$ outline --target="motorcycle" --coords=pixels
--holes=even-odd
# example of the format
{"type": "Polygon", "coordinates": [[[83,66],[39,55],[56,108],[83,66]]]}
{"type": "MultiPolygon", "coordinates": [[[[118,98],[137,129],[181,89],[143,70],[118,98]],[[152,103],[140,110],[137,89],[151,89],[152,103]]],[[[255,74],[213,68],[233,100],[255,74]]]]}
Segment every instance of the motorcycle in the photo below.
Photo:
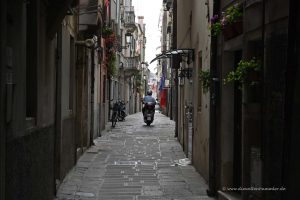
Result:
{"type": "Polygon", "coordinates": [[[151,102],[146,102],[144,108],[144,114],[143,112],[144,122],[148,125],[146,126],[151,126],[149,125],[153,122],[154,118],[155,108],[155,103],[151,102]]]}

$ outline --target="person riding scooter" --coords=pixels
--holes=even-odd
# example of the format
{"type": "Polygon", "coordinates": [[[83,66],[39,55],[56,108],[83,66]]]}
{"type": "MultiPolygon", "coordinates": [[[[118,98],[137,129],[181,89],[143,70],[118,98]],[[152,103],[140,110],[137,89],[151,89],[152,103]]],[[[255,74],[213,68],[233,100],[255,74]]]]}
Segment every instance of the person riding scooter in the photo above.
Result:
{"type": "Polygon", "coordinates": [[[147,91],[147,96],[144,97],[143,102],[144,105],[142,109],[143,114],[144,114],[145,108],[145,104],[149,102],[152,103],[154,103],[154,106],[156,104],[156,100],[152,97],[152,91],[150,90],[151,91],[147,91]]]}
{"type": "Polygon", "coordinates": [[[155,107],[156,101],[152,96],[152,91],[148,91],[147,94],[148,95],[144,97],[143,102],[144,106],[142,110],[144,119],[144,121],[148,126],[153,122],[154,118],[155,107]]]}

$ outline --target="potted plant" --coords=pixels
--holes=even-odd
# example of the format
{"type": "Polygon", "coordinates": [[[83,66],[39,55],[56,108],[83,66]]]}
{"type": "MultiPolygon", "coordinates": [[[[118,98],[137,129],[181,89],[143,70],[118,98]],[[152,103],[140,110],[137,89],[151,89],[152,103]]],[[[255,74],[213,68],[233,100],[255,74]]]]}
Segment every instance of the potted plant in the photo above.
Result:
{"type": "Polygon", "coordinates": [[[211,18],[210,23],[210,28],[212,36],[216,37],[217,36],[218,36],[222,31],[224,36],[225,40],[227,40],[233,37],[242,33],[242,18],[243,14],[242,10],[242,6],[239,2],[230,6],[223,12],[222,12],[221,16],[215,15],[211,18]]]}
{"type": "Polygon", "coordinates": [[[104,38],[108,37],[113,34],[113,32],[112,28],[108,27],[109,26],[104,26],[102,30],[102,35],[104,38]]]}
{"type": "Polygon", "coordinates": [[[227,84],[236,81],[239,83],[240,87],[239,87],[241,90],[242,86],[241,88],[242,85],[246,85],[250,86],[257,85],[259,82],[259,76],[260,66],[259,61],[255,58],[250,59],[252,60],[246,60],[242,59],[238,64],[236,69],[235,70],[228,73],[224,80],[224,84],[227,84]]]}
{"type": "Polygon", "coordinates": [[[112,33],[112,34],[105,38],[105,43],[106,47],[110,50],[115,48],[117,45],[117,39],[114,33],[112,33]]]}
{"type": "Polygon", "coordinates": [[[243,16],[242,8],[241,4],[237,3],[236,4],[229,6],[222,14],[222,16],[221,23],[224,28],[224,30],[223,32],[225,40],[231,39],[232,38],[236,36],[241,34],[243,30],[242,27],[243,26],[242,21],[242,14],[243,16]]]}
{"type": "Polygon", "coordinates": [[[222,30],[222,26],[218,15],[214,15],[211,19],[210,21],[211,23],[210,28],[212,36],[214,37],[218,36],[221,32],[222,30]]]}
{"type": "Polygon", "coordinates": [[[205,94],[206,93],[209,91],[211,82],[212,79],[211,74],[209,70],[202,70],[199,75],[199,79],[200,79],[202,83],[202,87],[205,94]]]}
{"type": "Polygon", "coordinates": [[[116,59],[116,53],[114,52],[112,52],[108,54],[108,59],[107,57],[108,63],[108,74],[111,76],[115,76],[117,74],[116,59]]]}

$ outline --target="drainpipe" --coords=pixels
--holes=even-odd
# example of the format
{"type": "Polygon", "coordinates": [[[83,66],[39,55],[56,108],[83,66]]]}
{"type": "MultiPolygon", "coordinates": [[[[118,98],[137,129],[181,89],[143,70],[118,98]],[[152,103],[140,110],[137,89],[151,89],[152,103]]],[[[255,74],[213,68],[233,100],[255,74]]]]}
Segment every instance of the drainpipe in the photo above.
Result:
{"type": "MultiPolygon", "coordinates": [[[[175,112],[174,111],[175,119],[175,133],[174,137],[177,137],[178,139],[178,127],[179,129],[178,122],[178,118],[179,120],[178,113],[178,75],[178,70],[176,64],[177,66],[178,62],[173,62],[176,60],[177,61],[178,58],[175,58],[175,60],[172,56],[172,64],[174,71],[175,78],[174,91],[174,103],[173,101],[175,112]]],[[[177,47],[177,0],[174,0],[173,3],[173,39],[173,48],[176,49],[177,47]]]]}
{"type": "Polygon", "coordinates": [[[94,54],[95,50],[93,49],[91,49],[91,102],[90,100],[91,106],[91,121],[90,125],[91,123],[90,136],[90,144],[91,146],[94,145],[93,138],[94,140],[94,85],[95,79],[94,74],[95,76],[94,70],[95,72],[94,59],[94,54]]]}
{"type": "MultiPolygon", "coordinates": [[[[218,42],[218,38],[211,37],[211,45],[210,70],[213,77],[214,77],[210,89],[211,93],[210,94],[210,108],[209,131],[209,188],[207,191],[207,196],[215,196],[217,191],[217,184],[216,175],[217,171],[216,167],[217,153],[217,135],[218,119],[218,110],[220,102],[219,90],[220,86],[220,75],[217,69],[217,62],[218,42]]],[[[220,0],[214,0],[213,9],[213,15],[219,13],[220,7],[220,0]]]]}

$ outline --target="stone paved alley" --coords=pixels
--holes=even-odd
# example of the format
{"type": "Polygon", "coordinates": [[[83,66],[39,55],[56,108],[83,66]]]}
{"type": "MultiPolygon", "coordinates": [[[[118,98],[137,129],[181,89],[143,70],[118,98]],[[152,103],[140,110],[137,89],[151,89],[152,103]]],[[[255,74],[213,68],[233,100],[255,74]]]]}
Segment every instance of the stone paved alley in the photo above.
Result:
{"type": "Polygon", "coordinates": [[[181,199],[188,200],[202,200],[213,199],[206,196],[207,185],[204,179],[197,173],[192,165],[183,166],[177,161],[186,158],[180,145],[174,137],[174,122],[160,113],[156,113],[154,122],[149,128],[143,123],[141,113],[138,113],[127,117],[125,122],[118,122],[114,130],[108,126],[102,137],[95,140],[95,146],[91,147],[79,160],[76,165],[61,184],[57,196],[57,200],[110,200],[114,199],[119,200],[146,200],[150,199],[161,200],[181,199]]]}

